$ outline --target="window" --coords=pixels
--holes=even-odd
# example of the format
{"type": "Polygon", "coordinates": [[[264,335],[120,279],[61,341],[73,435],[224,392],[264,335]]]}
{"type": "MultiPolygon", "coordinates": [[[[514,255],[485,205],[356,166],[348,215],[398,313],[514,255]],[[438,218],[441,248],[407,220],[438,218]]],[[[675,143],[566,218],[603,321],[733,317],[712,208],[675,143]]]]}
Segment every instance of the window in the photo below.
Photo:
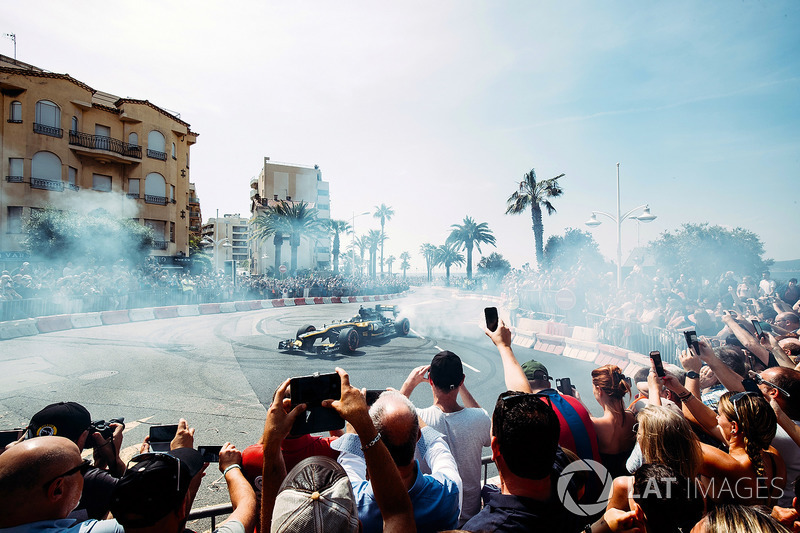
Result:
{"type": "Polygon", "coordinates": [[[9,158],[9,167],[8,182],[22,182],[24,174],[23,171],[23,158],[9,158]]]}
{"type": "Polygon", "coordinates": [[[12,233],[17,234],[22,233],[22,212],[23,208],[20,206],[7,206],[7,233],[12,233]]]}
{"type": "Polygon", "coordinates": [[[73,116],[71,120],[71,125],[70,132],[75,133],[79,132],[78,131],[78,120],[76,116],[73,116]]]}
{"type": "Polygon", "coordinates": [[[107,176],[98,174],[93,174],[93,190],[97,191],[106,192],[110,192],[112,189],[112,180],[111,176],[107,176]]]}
{"type": "Polygon", "coordinates": [[[18,101],[12,101],[10,105],[10,112],[8,121],[12,123],[22,123],[22,104],[18,101]]]}
{"type": "Polygon", "coordinates": [[[174,185],[170,185],[170,200],[173,204],[176,203],[175,194],[175,187],[174,185]]]}
{"type": "Polygon", "coordinates": [[[186,156],[186,168],[189,168],[189,154],[187,151],[186,156]]]}
{"type": "Polygon", "coordinates": [[[138,135],[136,132],[132,132],[131,134],[130,132],[128,139],[128,143],[131,145],[138,145],[138,135]]]}
{"type": "Polygon", "coordinates": [[[73,190],[78,190],[77,181],[77,169],[70,166],[68,169],[68,179],[69,187],[73,190]]]}
{"type": "Polygon", "coordinates": [[[62,177],[61,162],[57,155],[45,151],[35,153],[32,159],[31,177],[54,181],[61,181],[62,177]]]}
{"type": "Polygon", "coordinates": [[[41,100],[36,103],[35,112],[35,117],[34,132],[56,137],[62,137],[63,133],[60,126],[60,109],[55,103],[45,100],[41,100]]]}
{"type": "Polygon", "coordinates": [[[176,154],[176,145],[173,141],[172,146],[172,152],[171,154],[173,159],[177,159],[176,154]]]}
{"type": "Polygon", "coordinates": [[[166,160],[165,145],[165,137],[159,132],[154,130],[149,132],[148,137],[147,155],[152,158],[166,160]]]}
{"type": "Polygon", "coordinates": [[[175,224],[174,222],[170,222],[170,242],[174,243],[175,241],[175,224]]]}
{"type": "Polygon", "coordinates": [[[128,195],[134,197],[138,198],[140,190],[140,179],[136,178],[137,179],[128,179],[128,195]]]}
{"type": "Polygon", "coordinates": [[[149,173],[145,179],[145,202],[157,204],[166,205],[168,199],[165,197],[166,191],[166,185],[164,177],[157,173],[149,173]]]}

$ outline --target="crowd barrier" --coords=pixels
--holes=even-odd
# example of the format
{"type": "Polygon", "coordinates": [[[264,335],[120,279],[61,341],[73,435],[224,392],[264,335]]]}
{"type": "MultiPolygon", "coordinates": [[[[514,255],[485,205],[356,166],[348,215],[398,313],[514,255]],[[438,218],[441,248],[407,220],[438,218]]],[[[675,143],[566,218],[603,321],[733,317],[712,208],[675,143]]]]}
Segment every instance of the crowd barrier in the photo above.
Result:
{"type": "Polygon", "coordinates": [[[387,295],[365,296],[318,297],[261,300],[254,300],[220,303],[165,306],[125,310],[55,315],[0,322],[0,340],[8,339],[66,330],[160,319],[257,310],[293,306],[331,304],[377,302],[404,296],[405,292],[387,295]]]}

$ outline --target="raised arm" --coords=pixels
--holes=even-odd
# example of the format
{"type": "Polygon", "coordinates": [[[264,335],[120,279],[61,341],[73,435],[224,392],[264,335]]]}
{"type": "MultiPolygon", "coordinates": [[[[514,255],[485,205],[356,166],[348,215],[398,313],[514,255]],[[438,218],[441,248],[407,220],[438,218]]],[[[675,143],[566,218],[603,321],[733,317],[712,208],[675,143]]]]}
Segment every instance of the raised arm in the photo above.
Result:
{"type": "Polygon", "coordinates": [[[423,365],[413,369],[400,388],[399,392],[409,399],[413,391],[420,383],[429,381],[428,374],[431,365],[423,365]]]}
{"type": "Polygon", "coordinates": [[[668,373],[662,380],[663,384],[680,398],[684,407],[690,411],[694,419],[711,435],[719,440],[724,441],[721,431],[717,425],[716,414],[713,410],[704,404],[681,384],[679,380],[668,373]]]}
{"type": "Polygon", "coordinates": [[[242,463],[242,454],[229,442],[224,444],[219,455],[219,469],[224,475],[233,509],[232,513],[223,523],[233,520],[240,522],[246,532],[252,531],[256,524],[256,497],[252,487],[243,474],[241,469],[242,463]]]}
{"type": "Polygon", "coordinates": [[[511,331],[505,324],[501,318],[497,328],[493,333],[484,326],[482,328],[485,333],[492,341],[496,345],[501,357],[504,371],[505,385],[508,390],[530,393],[531,388],[527,378],[519,363],[515,357],[511,345],[511,331]]]}
{"type": "Polygon", "coordinates": [[[699,358],[708,365],[714,373],[717,378],[720,382],[727,390],[735,392],[744,391],[741,381],[743,377],[736,373],[721,360],[716,355],[713,349],[706,339],[700,339],[698,343],[700,348],[699,358]]]}
{"type": "Polygon", "coordinates": [[[769,364],[769,351],[761,345],[758,340],[730,314],[726,314],[722,316],[722,320],[743,346],[762,361],[765,366],[769,364]]]}
{"type": "Polygon", "coordinates": [[[463,381],[459,389],[459,394],[465,407],[470,408],[480,408],[479,404],[467,389],[465,381],[463,381]]]}

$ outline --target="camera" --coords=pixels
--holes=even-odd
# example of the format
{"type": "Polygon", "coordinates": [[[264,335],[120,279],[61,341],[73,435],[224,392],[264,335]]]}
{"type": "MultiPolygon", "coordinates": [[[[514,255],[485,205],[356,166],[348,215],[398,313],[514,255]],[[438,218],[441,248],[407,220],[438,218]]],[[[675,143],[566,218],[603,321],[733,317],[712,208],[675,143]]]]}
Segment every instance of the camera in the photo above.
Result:
{"type": "Polygon", "coordinates": [[[107,422],[105,420],[101,420],[93,421],[90,425],[90,431],[99,432],[103,439],[107,440],[113,436],[114,429],[110,424],[119,424],[124,425],[124,417],[117,418],[111,419],[107,422]]]}

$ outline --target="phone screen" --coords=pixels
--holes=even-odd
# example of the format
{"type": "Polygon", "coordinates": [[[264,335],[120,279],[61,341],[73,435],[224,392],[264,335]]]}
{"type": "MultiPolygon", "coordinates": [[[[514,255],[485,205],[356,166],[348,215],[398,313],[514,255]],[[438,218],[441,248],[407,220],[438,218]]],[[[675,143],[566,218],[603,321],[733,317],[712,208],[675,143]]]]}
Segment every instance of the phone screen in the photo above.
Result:
{"type": "Polygon", "coordinates": [[[365,395],[365,399],[368,406],[372,406],[376,402],[378,398],[385,390],[383,389],[367,389],[365,395]]]}
{"type": "Polygon", "coordinates": [[[24,430],[20,429],[15,429],[13,430],[6,430],[0,431],[0,448],[3,448],[7,445],[18,440],[20,436],[20,432],[24,430]]]}
{"type": "Polygon", "coordinates": [[[654,364],[657,376],[662,377],[666,376],[663,366],[661,358],[659,351],[651,351],[649,355],[654,364]]]}
{"type": "Polygon", "coordinates": [[[562,378],[556,380],[558,389],[562,394],[572,396],[573,392],[570,378],[562,378]]]}
{"type": "Polygon", "coordinates": [[[176,435],[178,428],[177,424],[173,424],[171,425],[159,425],[151,426],[149,434],[150,436],[150,446],[153,451],[169,451],[169,444],[176,435]]]}
{"type": "Polygon", "coordinates": [[[757,337],[762,338],[764,335],[763,330],[759,321],[754,319],[751,321],[756,333],[757,337]]]}
{"type": "Polygon", "coordinates": [[[696,331],[691,330],[684,332],[685,338],[687,345],[690,349],[694,348],[695,352],[699,352],[699,346],[696,331]]]}
{"type": "Polygon", "coordinates": [[[486,325],[487,329],[491,331],[496,331],[498,324],[498,312],[496,307],[486,307],[484,310],[486,325]]]}
{"type": "Polygon", "coordinates": [[[218,445],[216,446],[198,446],[198,450],[203,457],[204,462],[219,462],[219,454],[222,447],[218,445]]]}
{"type": "Polygon", "coordinates": [[[290,384],[291,403],[293,407],[300,404],[306,404],[306,410],[295,421],[291,431],[292,435],[299,435],[344,428],[344,421],[334,409],[320,406],[322,401],[328,399],[340,400],[341,394],[341,380],[337,372],[328,374],[317,374],[310,376],[291,378],[290,384]]]}

